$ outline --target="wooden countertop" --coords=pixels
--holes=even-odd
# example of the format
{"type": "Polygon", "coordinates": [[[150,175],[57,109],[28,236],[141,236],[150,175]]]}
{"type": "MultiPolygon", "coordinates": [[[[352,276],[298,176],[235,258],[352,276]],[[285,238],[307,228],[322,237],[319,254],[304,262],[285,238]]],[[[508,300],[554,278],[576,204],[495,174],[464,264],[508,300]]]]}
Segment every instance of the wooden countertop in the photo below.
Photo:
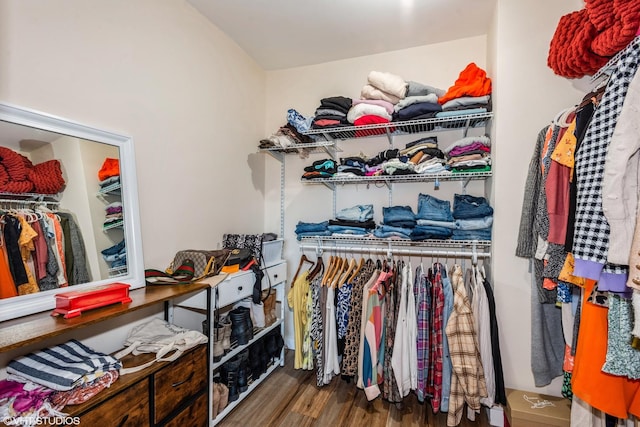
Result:
{"type": "Polygon", "coordinates": [[[69,319],[51,316],[49,311],[14,319],[0,323],[0,352],[6,352],[36,342],[40,340],[57,336],[75,329],[84,328],[115,317],[198,291],[206,290],[210,286],[204,282],[184,285],[164,285],[148,286],[130,291],[132,302],[125,304],[115,304],[84,312],[80,316],[69,319]]]}

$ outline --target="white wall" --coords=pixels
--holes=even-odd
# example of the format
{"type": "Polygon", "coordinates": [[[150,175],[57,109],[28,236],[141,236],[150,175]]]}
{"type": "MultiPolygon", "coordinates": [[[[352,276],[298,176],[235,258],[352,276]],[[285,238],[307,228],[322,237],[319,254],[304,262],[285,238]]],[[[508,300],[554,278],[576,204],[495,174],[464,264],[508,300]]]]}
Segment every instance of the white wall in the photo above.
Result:
{"type": "MultiPolygon", "coordinates": [[[[0,0],[0,100],[69,119],[94,127],[132,136],[135,146],[144,258],[146,268],[165,268],[177,250],[189,248],[215,248],[225,232],[261,232],[263,227],[263,192],[264,158],[256,153],[256,143],[264,133],[265,76],[263,71],[234,43],[183,0],[68,0],[46,1],[0,0]]],[[[108,324],[116,329],[92,339],[99,350],[112,351],[119,347],[133,322],[149,314],[148,310],[108,324]]],[[[92,327],[85,335],[97,333],[92,327]]]]}
{"type": "MultiPolygon", "coordinates": [[[[370,70],[388,71],[409,79],[447,88],[469,61],[489,70],[494,80],[495,107],[493,200],[495,208],[494,285],[498,302],[506,385],[527,390],[533,389],[529,355],[529,274],[526,261],[514,256],[525,173],[538,132],[558,110],[578,100],[581,95],[567,80],[554,76],[546,66],[547,46],[560,16],[583,6],[581,1],[524,0],[520,1],[499,0],[493,35],[305,67],[264,73],[239,48],[181,0],[114,0],[110,1],[62,0],[47,2],[0,0],[0,100],[46,112],[98,127],[133,136],[136,149],[145,262],[148,267],[164,267],[176,250],[188,247],[213,247],[225,231],[252,232],[279,230],[279,164],[268,158],[264,190],[264,155],[255,154],[257,140],[284,124],[288,107],[311,115],[322,97],[337,95],[357,96],[370,70]]],[[[299,180],[305,160],[287,157],[286,252],[292,274],[299,258],[292,228],[299,219],[310,221],[324,219],[331,210],[331,191],[321,186],[302,186],[299,180]]],[[[352,187],[340,192],[338,203],[342,207],[362,200],[386,198],[386,190],[352,187]]],[[[111,333],[95,338],[96,345],[115,348],[121,335],[111,333]]],[[[131,324],[125,322],[115,326],[121,331],[131,324]]],[[[547,391],[558,395],[557,386],[547,391]]]]}
{"type": "MultiPolygon", "coordinates": [[[[406,80],[413,80],[445,89],[449,88],[468,63],[474,62],[483,69],[486,65],[486,37],[480,36],[454,41],[315,65],[267,72],[266,136],[286,123],[286,113],[289,108],[294,108],[305,116],[312,115],[319,104],[321,98],[338,95],[359,98],[361,88],[367,81],[367,74],[373,70],[395,73],[406,80]]],[[[295,274],[300,256],[294,232],[297,221],[314,222],[332,219],[332,192],[322,185],[304,184],[299,181],[304,167],[314,161],[328,157],[325,153],[317,153],[304,160],[292,155],[286,157],[285,214],[285,256],[289,262],[289,279],[295,274]]],[[[362,185],[349,185],[337,189],[337,209],[348,207],[361,203],[374,203],[374,219],[380,223],[382,219],[382,206],[389,206],[388,189],[362,185]]],[[[429,193],[443,199],[452,200],[454,192],[461,192],[461,182],[442,182],[439,191],[434,191],[434,183],[404,184],[394,184],[393,205],[409,205],[416,211],[418,192],[429,193]]],[[[267,163],[266,229],[279,230],[280,166],[276,160],[270,159],[267,163]]],[[[346,156],[360,152],[372,155],[388,147],[388,140],[383,137],[347,142],[340,145],[343,150],[339,156],[346,156]]],[[[484,195],[483,181],[472,181],[466,189],[471,194],[484,195]]],[[[462,133],[445,135],[439,132],[438,137],[443,146],[447,145],[446,141],[462,137],[462,133]]],[[[395,138],[394,145],[404,147],[404,143],[419,137],[410,135],[395,138]]],[[[293,346],[291,321],[287,323],[286,339],[287,345],[293,346]]]]}
{"type": "MultiPolygon", "coordinates": [[[[535,390],[531,371],[530,346],[530,274],[528,270],[528,261],[514,256],[527,169],[539,131],[548,124],[557,112],[580,101],[583,94],[574,89],[568,80],[554,75],[546,65],[549,44],[561,15],[584,7],[580,0],[559,2],[551,0],[524,0],[516,2],[509,0],[499,0],[493,34],[490,39],[495,41],[496,52],[492,54],[493,59],[495,127],[494,166],[493,188],[495,209],[493,272],[505,381],[507,386],[525,390],[535,390]]],[[[560,395],[560,383],[557,379],[552,385],[537,391],[556,395],[560,395]]]]}

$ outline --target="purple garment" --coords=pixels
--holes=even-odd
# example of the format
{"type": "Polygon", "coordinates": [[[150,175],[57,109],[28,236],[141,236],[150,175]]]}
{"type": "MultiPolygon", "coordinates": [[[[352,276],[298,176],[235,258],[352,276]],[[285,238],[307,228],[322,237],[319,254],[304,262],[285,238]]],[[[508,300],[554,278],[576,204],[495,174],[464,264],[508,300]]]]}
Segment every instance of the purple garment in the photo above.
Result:
{"type": "Polygon", "coordinates": [[[394,110],[394,105],[391,103],[387,101],[382,100],[360,99],[354,99],[352,105],[355,105],[363,103],[367,104],[376,105],[383,107],[389,114],[393,114],[394,110]]]}
{"type": "Polygon", "coordinates": [[[462,155],[470,151],[482,149],[480,148],[486,148],[487,146],[479,142],[474,142],[468,145],[456,147],[449,151],[448,155],[451,157],[456,156],[462,155]]]}
{"type": "Polygon", "coordinates": [[[416,392],[419,401],[423,403],[427,395],[429,364],[430,342],[430,320],[431,294],[430,290],[431,284],[423,273],[422,268],[418,267],[416,271],[414,283],[414,292],[416,300],[417,328],[417,388],[416,392]]]}
{"type": "Polygon", "coordinates": [[[121,213],[122,211],[122,207],[110,207],[106,209],[106,213],[109,214],[114,214],[121,213]]]}
{"type": "Polygon", "coordinates": [[[43,387],[39,387],[32,390],[25,390],[24,388],[25,384],[19,382],[7,380],[0,380],[0,400],[6,399],[15,398],[12,407],[18,414],[22,414],[26,412],[36,411],[40,409],[44,403],[54,391],[43,387]]]}

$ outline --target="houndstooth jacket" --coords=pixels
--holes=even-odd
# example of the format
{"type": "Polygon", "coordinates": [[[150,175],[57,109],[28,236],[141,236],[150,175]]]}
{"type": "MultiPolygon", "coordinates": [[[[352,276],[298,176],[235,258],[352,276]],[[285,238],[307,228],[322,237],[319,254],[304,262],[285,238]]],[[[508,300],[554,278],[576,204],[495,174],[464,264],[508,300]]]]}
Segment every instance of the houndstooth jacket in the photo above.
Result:
{"type": "Polygon", "coordinates": [[[612,135],[630,83],[637,70],[640,56],[640,38],[636,38],[622,53],[615,67],[601,101],[597,108],[589,125],[583,142],[576,154],[577,202],[573,250],[576,260],[575,275],[599,280],[599,286],[603,289],[616,288],[615,283],[626,282],[627,266],[607,264],[607,258],[609,243],[609,225],[605,217],[602,204],[602,185],[606,157],[612,135]]]}

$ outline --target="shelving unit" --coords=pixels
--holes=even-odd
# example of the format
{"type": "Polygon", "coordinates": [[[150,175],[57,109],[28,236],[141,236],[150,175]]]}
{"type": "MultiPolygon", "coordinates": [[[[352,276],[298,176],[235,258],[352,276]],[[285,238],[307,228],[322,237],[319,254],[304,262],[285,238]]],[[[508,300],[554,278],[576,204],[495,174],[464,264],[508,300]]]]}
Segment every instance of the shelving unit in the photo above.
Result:
{"type": "MultiPolygon", "coordinates": [[[[308,130],[305,134],[317,140],[311,144],[293,144],[287,147],[273,147],[259,150],[272,156],[280,162],[281,170],[280,205],[281,235],[284,235],[285,197],[284,179],[285,175],[285,155],[305,153],[325,153],[337,161],[342,145],[346,143],[352,144],[369,137],[387,137],[389,146],[393,146],[394,138],[405,135],[430,135],[442,132],[459,132],[463,137],[467,135],[470,129],[483,129],[489,134],[493,112],[480,113],[360,126],[345,126],[336,128],[316,129],[308,130]]],[[[453,256],[477,258],[489,258],[491,254],[491,241],[462,242],[449,240],[405,241],[400,239],[350,238],[324,236],[317,238],[304,238],[300,243],[300,250],[316,250],[317,254],[325,250],[330,250],[346,252],[400,254],[423,256],[453,256]]],[[[335,218],[337,201],[335,197],[340,186],[360,184],[386,186],[388,190],[388,205],[393,206],[393,188],[395,183],[410,183],[433,182],[436,190],[443,181],[460,181],[463,193],[470,181],[486,180],[492,177],[492,171],[432,173],[424,174],[335,177],[307,179],[300,179],[305,185],[323,184],[333,192],[333,214],[335,218]]]]}
{"type": "MultiPolygon", "coordinates": [[[[102,188],[101,187],[95,195],[106,204],[108,204],[114,201],[121,201],[121,182],[116,182],[112,184],[102,188]]],[[[113,234],[108,234],[110,240],[117,242],[124,238],[124,218],[119,219],[119,220],[102,225],[102,230],[104,233],[108,233],[112,230],[118,230],[113,234]]],[[[109,278],[115,278],[127,274],[127,265],[114,266],[110,266],[107,271],[109,278]]]]}
{"type": "MultiPolygon", "coordinates": [[[[273,288],[276,292],[276,315],[277,319],[273,324],[260,328],[254,327],[254,337],[245,345],[238,345],[236,340],[232,340],[230,351],[217,362],[213,361],[213,322],[208,322],[209,330],[207,334],[209,336],[210,356],[209,383],[213,382],[214,374],[224,364],[257,341],[263,338],[271,331],[278,329],[284,337],[285,295],[285,287],[287,276],[287,266],[283,259],[263,267],[264,275],[261,285],[262,290],[273,288]]],[[[223,281],[217,284],[213,290],[210,300],[206,301],[200,294],[179,302],[176,307],[182,308],[192,313],[198,313],[202,316],[212,320],[216,318],[216,312],[221,313],[232,309],[234,304],[252,295],[255,276],[251,270],[228,275],[223,281]]],[[[213,427],[219,423],[263,381],[279,366],[284,366],[284,348],[279,358],[269,365],[267,371],[253,381],[245,392],[241,392],[238,399],[230,403],[214,418],[210,419],[210,426],[213,427]]],[[[212,395],[209,399],[210,408],[212,403],[212,395]]],[[[192,320],[194,324],[200,323],[192,320]]]]}

